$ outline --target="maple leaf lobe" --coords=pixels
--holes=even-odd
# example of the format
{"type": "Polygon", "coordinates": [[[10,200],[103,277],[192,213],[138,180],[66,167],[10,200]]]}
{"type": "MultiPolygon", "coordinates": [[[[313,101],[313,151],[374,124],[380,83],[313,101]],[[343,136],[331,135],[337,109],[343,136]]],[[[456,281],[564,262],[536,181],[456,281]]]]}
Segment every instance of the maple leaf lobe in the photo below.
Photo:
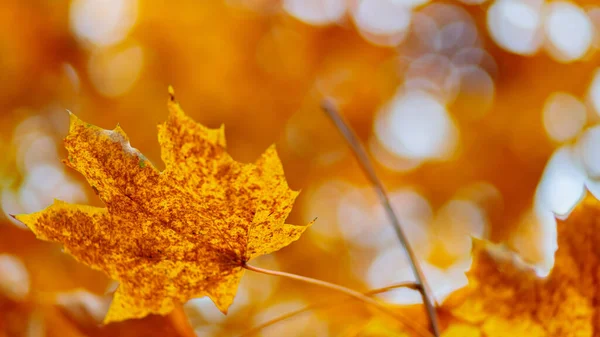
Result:
{"type": "Polygon", "coordinates": [[[226,313],[233,300],[239,281],[244,273],[243,264],[255,257],[273,252],[297,240],[308,226],[295,226],[284,223],[298,194],[288,187],[276,150],[272,145],[254,164],[243,164],[232,159],[226,151],[224,128],[209,129],[189,118],[176,101],[170,88],[168,120],[158,127],[161,155],[166,167],[161,173],[136,149],[131,146],[125,132],[118,126],[113,130],[105,130],[82,121],[72,114],[69,133],[65,139],[65,146],[69,154],[66,164],[81,173],[107,207],[101,208],[57,202],[42,211],[28,215],[20,215],[16,218],[24,223],[41,239],[63,243],[66,251],[83,263],[106,273],[112,278],[121,281],[105,320],[109,322],[142,317],[151,313],[167,314],[176,304],[195,297],[209,296],[220,310],[226,313]]]}

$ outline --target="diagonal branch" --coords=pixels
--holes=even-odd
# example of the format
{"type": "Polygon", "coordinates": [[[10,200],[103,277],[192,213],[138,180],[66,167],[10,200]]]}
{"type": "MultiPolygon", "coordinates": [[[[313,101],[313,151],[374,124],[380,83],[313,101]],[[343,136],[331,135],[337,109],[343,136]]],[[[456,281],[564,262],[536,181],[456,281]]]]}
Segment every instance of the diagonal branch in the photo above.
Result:
{"type": "Polygon", "coordinates": [[[426,282],[422,269],[419,264],[406,236],[402,229],[400,222],[392,207],[387,193],[383,185],[377,176],[366,151],[349,125],[339,113],[331,100],[325,99],[322,103],[322,108],[333,122],[337,128],[344,137],[351,148],[367,177],[372,184],[393,226],[398,238],[410,260],[413,273],[415,276],[417,283],[421,285],[420,290],[429,318],[432,331],[435,337],[439,337],[440,333],[434,301],[431,291],[426,282]]]}

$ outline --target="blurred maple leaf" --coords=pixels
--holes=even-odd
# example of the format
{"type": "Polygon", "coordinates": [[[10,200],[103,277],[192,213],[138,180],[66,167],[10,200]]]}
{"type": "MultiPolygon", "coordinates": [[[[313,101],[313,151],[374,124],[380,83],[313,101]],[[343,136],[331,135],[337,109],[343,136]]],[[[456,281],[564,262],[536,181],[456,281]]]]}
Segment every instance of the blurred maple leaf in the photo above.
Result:
{"type": "Polygon", "coordinates": [[[160,173],[138,150],[131,147],[127,136],[119,126],[110,131],[85,123],[72,114],[70,131],[64,142],[69,154],[66,164],[83,174],[105,204],[106,208],[70,204],[58,201],[39,213],[15,216],[41,239],[63,243],[66,251],[85,264],[102,271],[121,282],[104,322],[109,322],[143,317],[151,313],[168,314],[178,302],[184,302],[191,298],[208,295],[224,314],[232,302],[246,262],[255,257],[273,252],[297,240],[308,227],[284,224],[298,193],[288,187],[275,147],[270,147],[253,165],[235,162],[225,151],[224,129],[208,129],[186,116],[176,101],[170,88],[169,117],[159,128],[159,140],[166,169],[160,173]]]}
{"type": "Polygon", "coordinates": [[[600,331],[597,284],[600,276],[600,201],[589,195],[585,200],[580,203],[566,221],[558,221],[557,229],[558,249],[555,255],[555,264],[550,274],[544,278],[540,277],[514,253],[500,246],[482,241],[475,241],[473,250],[474,258],[472,268],[468,273],[469,285],[451,296],[443,306],[456,319],[479,327],[483,335],[490,337],[513,336],[576,336],[580,337],[597,336],[600,331]]]}
{"type": "Polygon", "coordinates": [[[131,320],[103,325],[93,317],[99,311],[103,311],[105,298],[81,290],[74,292],[58,294],[59,301],[51,296],[44,298],[44,296],[16,301],[9,299],[0,292],[0,332],[0,336],[26,336],[31,335],[31,328],[37,330],[36,336],[55,337],[61,336],[70,337],[106,337],[111,336],[152,337],[182,337],[193,336],[193,333],[186,330],[187,326],[179,321],[186,318],[181,310],[175,310],[167,317],[151,315],[141,319],[131,320]]]}
{"type": "MultiPolygon", "coordinates": [[[[442,337],[545,337],[549,336],[574,337],[592,337],[600,334],[600,312],[598,308],[598,281],[600,273],[600,202],[590,195],[583,200],[565,221],[558,221],[557,230],[558,248],[553,269],[547,277],[539,277],[532,266],[525,263],[518,254],[501,245],[475,239],[473,249],[473,263],[467,274],[470,283],[464,288],[456,291],[437,310],[443,330],[442,337]]],[[[378,331],[388,331],[393,322],[379,317],[369,319],[366,325],[360,326],[356,336],[386,336],[378,331]]],[[[413,313],[413,322],[427,322],[422,310],[414,316],[414,306],[404,306],[397,309],[405,313],[413,313]]],[[[403,331],[401,327],[396,326],[395,331],[403,331]]]]}

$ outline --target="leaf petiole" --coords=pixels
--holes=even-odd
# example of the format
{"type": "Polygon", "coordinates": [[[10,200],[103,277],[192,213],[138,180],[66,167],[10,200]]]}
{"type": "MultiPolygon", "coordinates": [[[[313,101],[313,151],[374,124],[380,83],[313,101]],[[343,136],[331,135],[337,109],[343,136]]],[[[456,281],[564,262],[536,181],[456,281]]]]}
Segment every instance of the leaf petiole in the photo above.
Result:
{"type": "MultiPolygon", "coordinates": [[[[308,305],[302,308],[290,312],[263,323],[247,331],[238,337],[248,337],[257,333],[261,330],[282,321],[299,314],[315,309],[338,305],[343,303],[346,301],[337,301],[333,303],[326,301],[320,301],[308,305]]],[[[413,282],[403,282],[388,286],[371,290],[363,293],[366,296],[370,296],[386,292],[394,289],[403,288],[407,288],[417,290],[419,289],[419,285],[413,282]]]]}
{"type": "Polygon", "coordinates": [[[397,320],[409,329],[421,336],[432,336],[428,330],[419,326],[413,326],[409,318],[403,316],[399,313],[391,310],[387,307],[374,299],[360,292],[335,284],[321,280],[295,274],[265,269],[247,264],[243,264],[242,267],[248,270],[268,275],[284,277],[334,290],[356,299],[397,320]]]}

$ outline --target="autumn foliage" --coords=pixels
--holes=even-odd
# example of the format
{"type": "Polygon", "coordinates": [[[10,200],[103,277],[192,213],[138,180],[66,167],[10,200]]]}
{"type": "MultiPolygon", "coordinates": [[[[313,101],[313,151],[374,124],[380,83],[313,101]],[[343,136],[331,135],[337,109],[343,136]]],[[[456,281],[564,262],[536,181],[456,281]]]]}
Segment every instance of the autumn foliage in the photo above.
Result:
{"type": "Polygon", "coordinates": [[[435,317],[443,337],[600,337],[598,224],[600,187],[600,8],[595,1],[458,0],[448,2],[373,0],[259,0],[151,2],[132,0],[83,0],[31,1],[5,0],[0,11],[0,223],[0,337],[203,336],[432,337],[431,322],[410,264],[420,266],[435,304],[435,317]],[[417,259],[409,261],[380,197],[344,135],[321,108],[326,100],[359,138],[417,259]]]}

